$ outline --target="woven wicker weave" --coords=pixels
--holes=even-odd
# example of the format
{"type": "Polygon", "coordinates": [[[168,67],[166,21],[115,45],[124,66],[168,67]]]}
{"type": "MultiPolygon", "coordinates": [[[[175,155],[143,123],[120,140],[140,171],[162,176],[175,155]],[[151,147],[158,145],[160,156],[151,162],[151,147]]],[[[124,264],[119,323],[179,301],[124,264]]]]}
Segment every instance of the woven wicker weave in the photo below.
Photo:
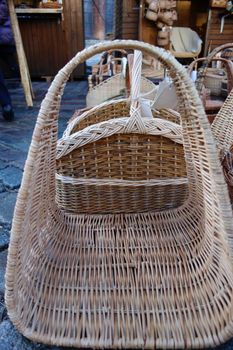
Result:
{"type": "Polygon", "coordinates": [[[211,127],[211,129],[215,139],[216,139],[219,146],[219,147],[225,151],[229,150],[233,143],[233,89],[228,96],[221,109],[217,115],[211,127]]]}
{"type": "Polygon", "coordinates": [[[231,201],[233,205],[233,89],[228,96],[222,107],[216,117],[211,127],[214,136],[217,142],[220,153],[220,157],[224,173],[225,178],[227,183],[231,201]]]}
{"type": "Polygon", "coordinates": [[[33,136],[15,209],[6,274],[6,302],[10,319],[24,335],[34,340],[50,344],[81,347],[122,348],[198,348],[214,346],[230,338],[233,334],[233,292],[232,242],[233,222],[227,188],[216,152],[216,147],[199,97],[185,69],[168,53],[151,45],[128,40],[104,43],[99,46],[91,47],[81,52],[60,71],[51,85],[41,107],[33,136]],[[160,212],[98,215],[73,215],[59,209],[55,202],[55,183],[57,128],[61,96],[66,82],[75,67],[93,55],[109,49],[118,47],[142,50],[165,64],[175,82],[181,111],[185,155],[190,196],[181,207],[160,212]]]}
{"type": "Polygon", "coordinates": [[[222,82],[226,80],[227,78],[227,76],[223,68],[210,68],[212,67],[208,68],[204,82],[205,87],[210,90],[210,93],[214,96],[221,96],[222,88],[222,82]]]}
{"type": "MultiPolygon", "coordinates": [[[[230,94],[230,92],[233,86],[233,67],[231,61],[228,60],[223,58],[217,58],[213,57],[211,60],[207,57],[203,58],[200,58],[193,61],[190,65],[188,69],[190,73],[191,73],[195,66],[200,62],[204,62],[205,64],[205,69],[202,73],[202,77],[204,77],[203,85],[208,88],[212,91],[213,95],[220,95],[221,91],[221,83],[220,86],[218,81],[219,79],[224,80],[225,78],[225,74],[224,76],[220,76],[217,69],[207,67],[206,64],[210,65],[213,62],[221,62],[226,71],[226,75],[228,80],[228,90],[230,94]],[[217,81],[218,82],[214,82],[214,77],[217,81]],[[208,78],[211,76],[211,79],[208,78]]],[[[199,83],[197,80],[197,84],[199,83]]],[[[202,69],[203,71],[203,66],[202,69]]]]}

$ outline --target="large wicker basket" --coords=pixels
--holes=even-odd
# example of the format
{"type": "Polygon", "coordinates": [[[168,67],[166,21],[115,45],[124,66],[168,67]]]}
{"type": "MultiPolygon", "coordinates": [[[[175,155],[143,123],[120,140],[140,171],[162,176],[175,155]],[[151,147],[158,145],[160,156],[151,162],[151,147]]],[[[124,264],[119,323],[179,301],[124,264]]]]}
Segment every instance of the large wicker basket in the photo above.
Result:
{"type": "MultiPolygon", "coordinates": [[[[61,346],[88,348],[143,348],[153,349],[214,347],[233,336],[233,285],[232,244],[233,218],[227,188],[218,158],[215,143],[200,99],[186,71],[169,53],[148,44],[128,40],[109,42],[83,50],[60,71],[51,85],[41,107],[33,136],[15,209],[6,272],[6,302],[10,319],[25,336],[35,341],[61,346]],[[55,183],[58,119],[62,93],[69,76],[76,67],[94,54],[119,47],[141,50],[159,60],[167,67],[174,82],[179,100],[184,149],[189,189],[189,196],[181,207],[157,212],[121,214],[74,214],[58,208],[55,199],[55,183]]],[[[128,125],[130,134],[134,129],[136,136],[151,133],[151,123],[135,123],[128,125]]],[[[169,168],[168,161],[163,167],[169,168]]]]}

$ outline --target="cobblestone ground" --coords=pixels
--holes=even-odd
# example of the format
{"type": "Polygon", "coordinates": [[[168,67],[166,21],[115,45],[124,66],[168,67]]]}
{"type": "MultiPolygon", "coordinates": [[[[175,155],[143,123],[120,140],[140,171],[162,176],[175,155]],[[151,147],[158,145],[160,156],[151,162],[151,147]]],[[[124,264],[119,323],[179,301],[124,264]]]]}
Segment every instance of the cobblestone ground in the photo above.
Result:
{"type": "MultiPolygon", "coordinates": [[[[27,109],[24,100],[24,96],[21,87],[10,88],[10,90],[15,110],[16,117],[14,122],[10,123],[5,122],[0,115],[0,350],[32,350],[36,349],[45,350],[60,350],[65,348],[52,347],[41,344],[36,344],[31,342],[17,332],[9,320],[4,303],[4,278],[9,240],[12,217],[17,194],[20,184],[27,153],[39,108],[41,102],[49,85],[44,82],[34,82],[33,87],[36,98],[33,109],[27,109]]],[[[84,81],[68,83],[64,94],[60,117],[60,133],[65,128],[67,121],[72,115],[74,110],[85,106],[85,97],[87,89],[87,85],[84,81]]],[[[214,350],[233,350],[233,340],[214,350]]]]}

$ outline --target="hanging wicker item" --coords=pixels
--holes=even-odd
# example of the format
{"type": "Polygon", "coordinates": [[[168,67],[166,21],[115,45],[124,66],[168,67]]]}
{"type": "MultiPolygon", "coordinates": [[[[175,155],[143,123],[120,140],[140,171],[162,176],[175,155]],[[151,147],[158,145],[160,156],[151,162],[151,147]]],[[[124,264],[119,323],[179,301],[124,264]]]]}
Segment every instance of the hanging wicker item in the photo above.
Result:
{"type": "Polygon", "coordinates": [[[176,1],[174,0],[149,0],[145,2],[149,5],[146,9],[145,16],[148,20],[154,21],[158,30],[157,40],[157,44],[162,47],[169,47],[170,41],[170,36],[171,28],[170,28],[173,24],[173,22],[177,20],[176,1]]]}
{"type": "MultiPolygon", "coordinates": [[[[41,106],[26,164],[22,183],[15,208],[6,274],[6,302],[9,316],[15,326],[27,337],[35,341],[61,346],[88,348],[136,348],[153,349],[213,347],[233,336],[233,281],[232,248],[233,219],[226,185],[218,158],[215,143],[200,99],[185,69],[168,52],[148,44],[128,40],[103,43],[84,50],[71,60],[55,77],[41,106]],[[58,119],[62,93],[72,71],[92,55],[115,48],[142,50],[164,64],[169,71],[174,83],[179,101],[189,192],[187,200],[178,208],[152,212],[85,214],[70,213],[58,207],[55,200],[56,183],[55,181],[57,150],[58,119]]],[[[131,135],[133,141],[143,135],[151,140],[155,127],[150,118],[141,120],[138,100],[131,101],[131,117],[125,119],[119,124],[119,118],[108,124],[108,133],[104,136],[112,141],[122,135],[131,135]]],[[[147,154],[154,156],[155,149],[145,148],[144,144],[135,142],[135,163],[147,154]]],[[[167,173],[174,162],[166,160],[162,172],[167,173]]],[[[106,130],[105,121],[100,127],[97,131],[106,130]]],[[[122,163],[123,171],[127,171],[128,163],[122,163]]],[[[94,142],[98,142],[96,133],[92,133],[94,142]]],[[[145,166],[141,174],[148,172],[145,166]]],[[[119,145],[125,140],[119,138],[119,145]]],[[[103,139],[102,133],[99,140],[103,139]]]]}
{"type": "Polygon", "coordinates": [[[211,0],[210,2],[210,6],[216,8],[214,7],[221,8],[226,8],[227,0],[211,0]]]}

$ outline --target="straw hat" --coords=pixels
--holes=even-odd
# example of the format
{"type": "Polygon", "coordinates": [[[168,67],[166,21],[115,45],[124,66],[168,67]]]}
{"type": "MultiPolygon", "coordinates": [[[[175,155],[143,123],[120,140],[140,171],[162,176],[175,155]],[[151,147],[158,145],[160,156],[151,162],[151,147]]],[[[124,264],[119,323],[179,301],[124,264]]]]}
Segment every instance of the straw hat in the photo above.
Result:
{"type": "MultiPolygon", "coordinates": [[[[10,318],[16,327],[27,337],[33,340],[50,344],[81,347],[130,348],[198,348],[217,345],[233,336],[233,282],[232,249],[233,219],[227,189],[208,122],[196,90],[185,69],[168,52],[147,44],[128,40],[103,43],[84,50],[68,63],[56,76],[41,106],[26,164],[22,183],[15,208],[6,274],[6,302],[10,318]],[[95,54],[114,48],[142,50],[160,61],[167,67],[174,82],[178,96],[189,187],[189,197],[181,207],[155,212],[90,215],[86,214],[72,214],[58,208],[55,201],[55,185],[57,126],[62,93],[66,82],[77,65],[95,54]]],[[[138,132],[145,129],[146,122],[139,125],[133,118],[131,127],[138,132]]]]}

